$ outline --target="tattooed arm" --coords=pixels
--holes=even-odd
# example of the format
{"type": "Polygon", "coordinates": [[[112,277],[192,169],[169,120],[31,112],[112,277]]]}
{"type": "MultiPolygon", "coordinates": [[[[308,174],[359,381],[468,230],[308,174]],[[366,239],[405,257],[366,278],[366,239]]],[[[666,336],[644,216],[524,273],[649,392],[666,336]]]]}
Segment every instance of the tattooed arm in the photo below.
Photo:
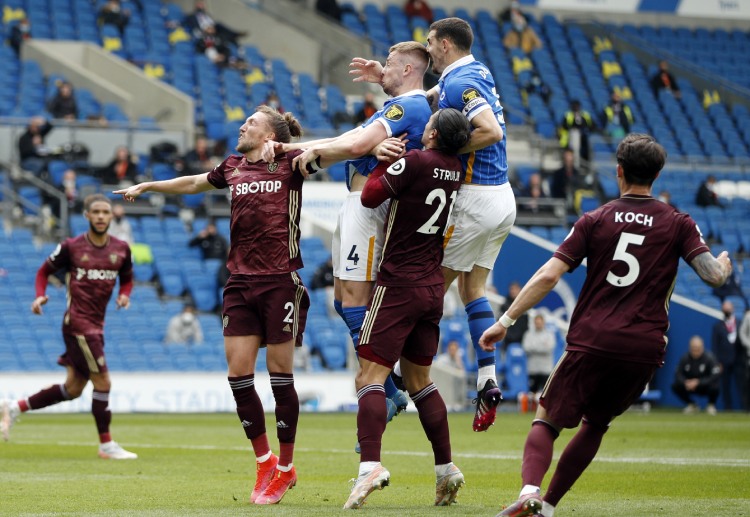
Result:
{"type": "Polygon", "coordinates": [[[718,257],[714,258],[711,253],[705,252],[695,257],[689,264],[696,272],[702,280],[713,287],[719,287],[723,285],[731,274],[732,270],[732,265],[727,252],[723,251],[718,257]]]}

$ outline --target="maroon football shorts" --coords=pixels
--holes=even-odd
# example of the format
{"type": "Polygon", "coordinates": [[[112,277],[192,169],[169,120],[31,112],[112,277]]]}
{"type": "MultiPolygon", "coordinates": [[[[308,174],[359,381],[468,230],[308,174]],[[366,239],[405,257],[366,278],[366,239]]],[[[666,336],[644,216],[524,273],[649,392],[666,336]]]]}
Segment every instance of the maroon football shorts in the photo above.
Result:
{"type": "Polygon", "coordinates": [[[262,345],[285,343],[295,338],[297,346],[301,346],[310,300],[306,289],[296,273],[279,275],[253,276],[245,275],[231,275],[226,285],[223,296],[223,318],[224,336],[244,336],[257,335],[262,337],[262,345]]]}
{"type": "Polygon", "coordinates": [[[387,367],[392,367],[402,356],[413,363],[424,366],[429,366],[438,349],[439,325],[443,310],[444,286],[440,284],[431,286],[387,286],[377,285],[371,297],[360,334],[360,344],[357,350],[360,357],[387,367]]]}
{"type": "Polygon", "coordinates": [[[628,409],[638,399],[658,367],[654,365],[631,362],[618,359],[606,358],[578,351],[566,351],[554,369],[542,393],[541,404],[545,409],[549,420],[555,424],[564,428],[574,428],[578,426],[582,418],[596,425],[604,426],[628,409]]]}
{"type": "Polygon", "coordinates": [[[70,366],[75,369],[77,373],[88,379],[91,374],[103,373],[108,371],[104,351],[104,340],[102,334],[92,334],[78,335],[63,333],[63,337],[66,348],[66,352],[58,358],[57,363],[63,366],[70,366]]]}

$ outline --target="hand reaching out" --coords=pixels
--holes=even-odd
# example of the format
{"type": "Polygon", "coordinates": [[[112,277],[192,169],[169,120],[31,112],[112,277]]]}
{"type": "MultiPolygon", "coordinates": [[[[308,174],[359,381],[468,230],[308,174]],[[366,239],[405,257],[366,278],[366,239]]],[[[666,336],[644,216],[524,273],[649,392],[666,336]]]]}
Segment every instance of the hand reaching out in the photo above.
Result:
{"type": "Polygon", "coordinates": [[[363,58],[355,57],[350,63],[350,69],[349,74],[354,76],[353,82],[368,82],[378,84],[380,84],[383,67],[379,61],[373,60],[367,60],[363,58]]]}

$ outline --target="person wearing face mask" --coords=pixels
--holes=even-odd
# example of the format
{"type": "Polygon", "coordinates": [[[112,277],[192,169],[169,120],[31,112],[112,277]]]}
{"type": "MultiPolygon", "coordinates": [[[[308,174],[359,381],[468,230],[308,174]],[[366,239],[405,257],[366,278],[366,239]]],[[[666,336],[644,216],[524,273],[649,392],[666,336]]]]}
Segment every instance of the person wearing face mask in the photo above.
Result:
{"type": "Polygon", "coordinates": [[[737,384],[739,393],[743,393],[743,379],[744,365],[739,364],[744,356],[738,350],[741,346],[738,336],[738,331],[740,327],[740,322],[736,317],[733,303],[726,299],[722,304],[723,320],[715,323],[712,332],[712,350],[721,366],[721,385],[722,399],[726,410],[734,409],[734,403],[732,391],[733,383],[737,384]]]}
{"type": "Polygon", "coordinates": [[[20,51],[22,43],[26,40],[32,38],[30,21],[24,17],[17,24],[12,27],[9,38],[9,44],[13,49],[15,51],[16,55],[20,57],[20,51]]]}
{"type": "Polygon", "coordinates": [[[277,94],[273,91],[270,91],[265,101],[265,104],[281,113],[285,112],[284,108],[281,105],[280,100],[277,94]]]}
{"type": "Polygon", "coordinates": [[[520,47],[524,54],[529,54],[534,50],[541,49],[543,45],[541,40],[532,27],[528,25],[527,21],[523,14],[516,9],[511,11],[510,18],[511,29],[506,34],[503,40],[504,46],[508,49],[520,47]]]}
{"type": "Polygon", "coordinates": [[[111,235],[130,244],[133,244],[134,240],[132,228],[128,219],[125,215],[125,210],[123,205],[119,204],[115,204],[112,209],[113,213],[113,218],[110,224],[108,232],[111,235]]]}
{"type": "Polygon", "coordinates": [[[185,305],[182,312],[172,317],[168,324],[165,336],[165,344],[199,344],[203,343],[203,334],[201,325],[195,314],[195,308],[191,305],[185,305]]]}
{"type": "Polygon", "coordinates": [[[196,1],[194,5],[194,11],[183,20],[183,26],[191,32],[195,38],[200,39],[204,33],[211,31],[223,39],[234,45],[239,45],[239,39],[244,37],[249,33],[242,31],[235,31],[214,19],[208,12],[204,1],[196,1]]]}

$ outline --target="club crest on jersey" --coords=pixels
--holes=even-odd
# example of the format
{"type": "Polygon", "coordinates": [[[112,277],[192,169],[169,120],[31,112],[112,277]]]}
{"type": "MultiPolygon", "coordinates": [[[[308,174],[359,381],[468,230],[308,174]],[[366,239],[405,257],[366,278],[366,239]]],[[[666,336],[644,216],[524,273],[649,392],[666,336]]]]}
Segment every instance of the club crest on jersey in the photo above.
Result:
{"type": "Polygon", "coordinates": [[[280,163],[275,161],[273,162],[268,163],[267,168],[268,172],[274,173],[278,168],[280,163]]]}
{"type": "Polygon", "coordinates": [[[400,159],[388,167],[387,172],[392,175],[400,175],[405,169],[405,158],[400,158],[400,159]]]}
{"type": "Polygon", "coordinates": [[[88,255],[85,252],[81,258],[81,262],[88,262],[90,260],[88,255]]]}
{"type": "Polygon", "coordinates": [[[110,260],[113,265],[116,264],[118,257],[118,255],[113,253],[114,254],[110,254],[109,257],[110,260]]]}
{"type": "Polygon", "coordinates": [[[398,104],[394,104],[388,108],[384,115],[386,119],[394,121],[398,121],[402,119],[404,115],[404,110],[402,106],[398,104]]]}
{"type": "Polygon", "coordinates": [[[236,177],[240,176],[240,172],[239,172],[238,168],[235,168],[231,174],[230,177],[236,177]]]}
{"type": "Polygon", "coordinates": [[[475,89],[473,88],[469,88],[465,90],[464,90],[462,94],[462,100],[465,104],[473,100],[477,99],[481,97],[480,93],[475,89]]]}

